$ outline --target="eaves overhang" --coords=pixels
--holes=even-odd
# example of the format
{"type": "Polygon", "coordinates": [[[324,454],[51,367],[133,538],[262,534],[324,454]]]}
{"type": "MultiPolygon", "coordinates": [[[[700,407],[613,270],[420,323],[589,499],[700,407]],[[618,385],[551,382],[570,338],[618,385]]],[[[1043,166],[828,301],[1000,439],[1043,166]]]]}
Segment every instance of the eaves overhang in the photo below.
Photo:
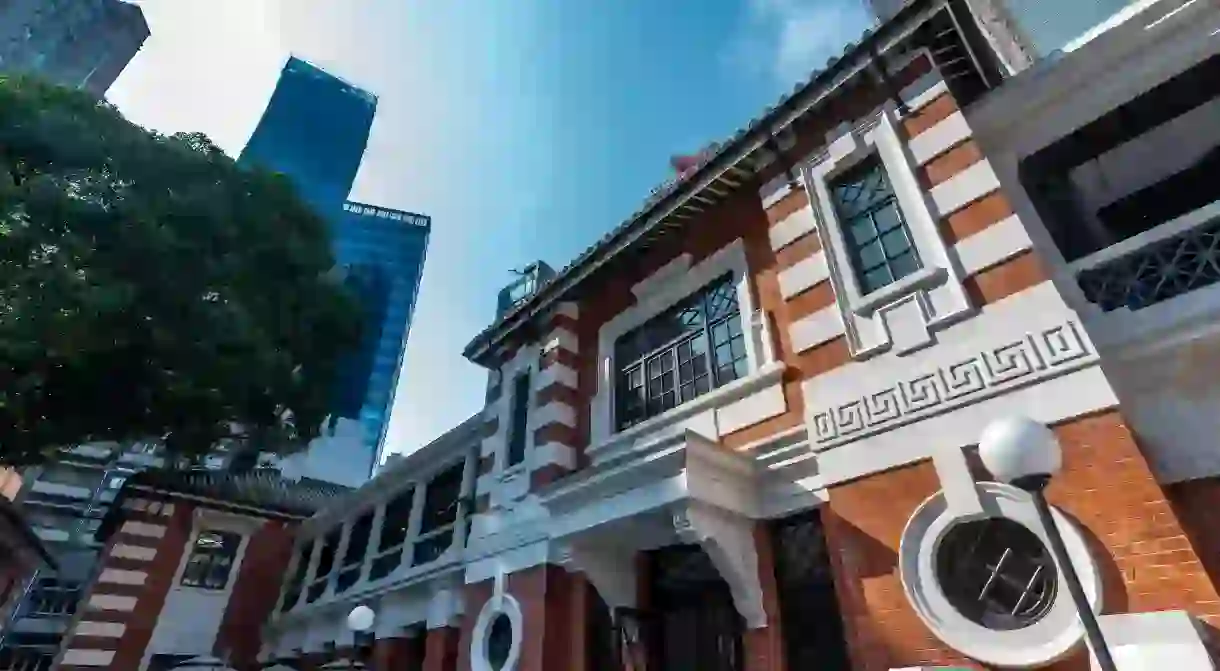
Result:
{"type": "Polygon", "coordinates": [[[743,185],[754,183],[758,170],[770,163],[762,158],[770,156],[775,137],[789,130],[793,123],[828,100],[846,83],[868,69],[879,57],[890,53],[942,7],[948,0],[912,0],[890,19],[846,47],[842,55],[831,59],[824,69],[819,70],[712,152],[699,164],[652,195],[638,211],[585,251],[534,293],[472,339],[462,352],[466,358],[480,365],[490,365],[496,350],[509,336],[545,312],[555,303],[572,294],[578,285],[599,268],[657,232],[681,227],[710,207],[722,201],[743,185]]]}

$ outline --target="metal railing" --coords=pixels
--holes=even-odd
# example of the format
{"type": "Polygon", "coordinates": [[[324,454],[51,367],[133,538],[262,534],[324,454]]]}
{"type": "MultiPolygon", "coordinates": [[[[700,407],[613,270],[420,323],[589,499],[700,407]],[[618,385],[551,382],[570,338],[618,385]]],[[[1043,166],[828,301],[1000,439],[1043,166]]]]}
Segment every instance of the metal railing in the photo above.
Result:
{"type": "Polygon", "coordinates": [[[1220,282],[1220,200],[1207,206],[1104,249],[1072,264],[1078,282],[1087,300],[1106,312],[1122,309],[1139,310],[1220,282]]]}

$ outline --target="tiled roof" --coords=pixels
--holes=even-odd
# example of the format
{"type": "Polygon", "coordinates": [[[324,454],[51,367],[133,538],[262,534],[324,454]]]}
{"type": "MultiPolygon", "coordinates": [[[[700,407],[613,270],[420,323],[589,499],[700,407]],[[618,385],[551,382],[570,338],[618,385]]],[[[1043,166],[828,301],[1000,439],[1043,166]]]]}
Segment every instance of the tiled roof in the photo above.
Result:
{"type": "Polygon", "coordinates": [[[124,485],[124,491],[150,491],[169,494],[182,494],[211,500],[223,505],[263,510],[269,513],[307,518],[337,498],[351,491],[350,487],[314,480],[304,479],[297,481],[285,478],[275,470],[263,469],[244,472],[232,472],[204,469],[186,470],[149,470],[133,475],[124,485]]]}
{"type": "Polygon", "coordinates": [[[705,175],[709,167],[745,145],[747,140],[757,134],[770,135],[777,129],[773,128],[795,99],[825,83],[844,66],[876,46],[877,38],[890,30],[892,26],[903,23],[914,14],[916,8],[931,4],[932,0],[909,0],[906,5],[889,20],[876,28],[865,30],[858,39],[847,44],[841,55],[831,58],[824,68],[814,70],[806,80],[797,84],[791,92],[786,94],[726,140],[716,144],[714,150],[706,153],[701,162],[678,177],[670,180],[652,193],[638,210],[599,240],[587,248],[573,261],[564,267],[549,281],[542,285],[528,298],[522,301],[478,334],[466,348],[466,356],[472,356],[479,347],[484,347],[494,331],[515,319],[525,311],[537,308],[560,297],[553,294],[558,287],[571,280],[576,271],[608,251],[614,242],[642,224],[665,202],[678,193],[684,185],[692,184],[705,175]]]}

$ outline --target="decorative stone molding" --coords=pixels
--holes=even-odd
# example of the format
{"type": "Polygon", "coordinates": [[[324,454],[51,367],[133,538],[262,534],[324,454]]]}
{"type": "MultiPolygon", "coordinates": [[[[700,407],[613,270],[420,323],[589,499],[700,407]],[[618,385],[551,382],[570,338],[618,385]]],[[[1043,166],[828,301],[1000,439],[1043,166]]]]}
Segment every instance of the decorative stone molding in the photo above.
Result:
{"type": "Polygon", "coordinates": [[[749,629],[756,629],[768,625],[763,602],[763,593],[758,571],[758,560],[754,537],[754,522],[748,518],[707,504],[692,501],[683,506],[674,509],[672,518],[674,530],[681,542],[697,544],[703,548],[728,585],[735,605],[749,629]]]}
{"type": "MultiPolygon", "coordinates": [[[[1004,517],[1020,523],[1031,531],[1045,544],[1048,539],[1028,494],[1009,485],[983,481],[976,486],[984,513],[963,515],[950,508],[943,493],[937,493],[928,499],[913,513],[902,534],[898,558],[900,575],[907,597],[916,613],[933,634],[957,651],[985,663],[1006,668],[1026,668],[1046,665],[1069,654],[1082,642],[1083,632],[1067,589],[1058,589],[1046,614],[1038,621],[1019,629],[993,630],[978,624],[962,615],[948,600],[938,582],[936,567],[936,552],[941,540],[955,524],[985,517],[1004,517]]],[[[1057,510],[1053,510],[1056,524],[1062,533],[1067,550],[1094,610],[1100,613],[1102,588],[1100,571],[1090,554],[1084,538],[1074,523],[1057,510]]]]}
{"type": "Polygon", "coordinates": [[[1037,330],[949,365],[938,366],[876,391],[829,408],[814,409],[809,415],[815,449],[821,450],[855,441],[900,425],[953,409],[1014,388],[1066,373],[1096,361],[1097,355],[1079,323],[1069,321],[1050,327],[1037,330]]]}
{"type": "Polygon", "coordinates": [[[427,629],[434,629],[456,625],[464,613],[464,602],[460,589],[453,588],[451,589],[441,589],[434,592],[428,602],[426,623],[427,629]]]}
{"type": "MultiPolygon", "coordinates": [[[[923,348],[932,343],[932,334],[971,314],[973,308],[962,284],[963,271],[940,234],[930,197],[920,186],[910,151],[898,132],[899,119],[892,103],[857,122],[845,124],[827,134],[827,145],[807,161],[803,170],[805,185],[819,222],[816,227],[835,297],[835,303],[852,355],[859,360],[890,350],[902,355],[923,348]],[[873,154],[878,156],[890,182],[923,265],[921,269],[892,284],[865,295],[852,268],[845,236],[831,197],[831,183],[836,176],[873,154]]],[[[826,328],[824,315],[816,313],[791,325],[793,340],[806,350],[838,334],[826,328]],[[806,332],[815,326],[825,337],[813,338],[806,332]]]]}
{"type": "Polygon", "coordinates": [[[515,671],[521,656],[524,627],[524,617],[520,604],[511,594],[498,593],[484,604],[475,621],[471,637],[470,660],[472,671],[515,671]],[[506,660],[500,668],[494,670],[488,658],[488,645],[492,622],[501,614],[507,616],[511,625],[511,644],[506,660]]]}

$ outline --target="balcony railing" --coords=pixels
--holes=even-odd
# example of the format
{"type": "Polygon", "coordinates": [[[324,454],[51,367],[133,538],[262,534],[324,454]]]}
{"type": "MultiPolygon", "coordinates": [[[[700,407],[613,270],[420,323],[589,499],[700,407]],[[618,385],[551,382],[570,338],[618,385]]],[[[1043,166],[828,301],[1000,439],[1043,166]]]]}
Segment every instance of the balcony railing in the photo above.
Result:
{"type": "Polygon", "coordinates": [[[1071,267],[1087,300],[1106,312],[1124,308],[1133,312],[1220,282],[1220,199],[1212,204],[1132,237],[1073,263],[1071,267]]]}

